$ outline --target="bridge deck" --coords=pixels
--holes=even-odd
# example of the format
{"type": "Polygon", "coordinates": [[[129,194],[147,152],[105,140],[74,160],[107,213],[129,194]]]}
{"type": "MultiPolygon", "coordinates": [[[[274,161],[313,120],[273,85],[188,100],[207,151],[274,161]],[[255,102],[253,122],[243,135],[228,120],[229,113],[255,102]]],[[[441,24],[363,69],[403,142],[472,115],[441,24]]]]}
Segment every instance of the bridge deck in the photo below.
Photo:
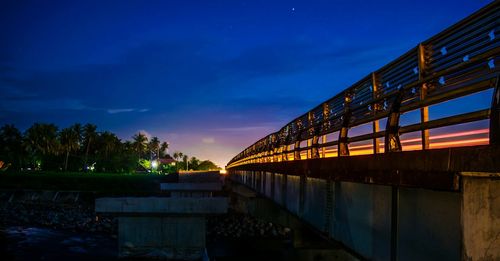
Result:
{"type": "Polygon", "coordinates": [[[363,183],[403,186],[445,190],[459,190],[460,172],[497,172],[500,168],[500,147],[490,146],[480,146],[478,147],[468,147],[391,153],[342,157],[323,158],[292,161],[247,164],[234,167],[230,170],[260,171],[278,173],[289,175],[305,176],[340,181],[349,181],[363,183]]]}

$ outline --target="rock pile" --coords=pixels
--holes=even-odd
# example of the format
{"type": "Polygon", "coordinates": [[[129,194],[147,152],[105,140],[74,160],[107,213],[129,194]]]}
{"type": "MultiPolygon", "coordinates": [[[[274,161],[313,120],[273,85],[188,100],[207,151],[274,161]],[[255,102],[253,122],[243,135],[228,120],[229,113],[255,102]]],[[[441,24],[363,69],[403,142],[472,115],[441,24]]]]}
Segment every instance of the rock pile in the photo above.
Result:
{"type": "Polygon", "coordinates": [[[117,230],[117,220],[109,216],[99,215],[95,214],[93,206],[89,206],[85,204],[67,204],[63,205],[59,204],[46,204],[23,202],[13,202],[11,203],[4,203],[0,205],[0,225],[5,226],[38,226],[75,231],[93,232],[111,234],[116,234],[117,230]]]}
{"type": "Polygon", "coordinates": [[[263,238],[286,239],[291,237],[291,229],[271,222],[267,222],[260,220],[248,215],[231,213],[225,215],[209,217],[207,223],[207,240],[214,240],[218,238],[240,239],[255,238],[263,238]]]}

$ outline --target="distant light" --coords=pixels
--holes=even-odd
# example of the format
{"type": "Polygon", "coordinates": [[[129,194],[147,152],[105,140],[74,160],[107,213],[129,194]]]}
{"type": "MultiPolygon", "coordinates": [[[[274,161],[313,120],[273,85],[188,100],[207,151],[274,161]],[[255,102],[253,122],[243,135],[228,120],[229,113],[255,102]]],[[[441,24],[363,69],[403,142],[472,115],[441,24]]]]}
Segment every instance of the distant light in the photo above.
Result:
{"type": "Polygon", "coordinates": [[[155,160],[153,160],[151,164],[152,168],[155,169],[158,167],[158,162],[155,160]]]}
{"type": "Polygon", "coordinates": [[[227,171],[224,169],[222,169],[218,172],[221,172],[219,173],[223,175],[227,174],[227,171]]]}

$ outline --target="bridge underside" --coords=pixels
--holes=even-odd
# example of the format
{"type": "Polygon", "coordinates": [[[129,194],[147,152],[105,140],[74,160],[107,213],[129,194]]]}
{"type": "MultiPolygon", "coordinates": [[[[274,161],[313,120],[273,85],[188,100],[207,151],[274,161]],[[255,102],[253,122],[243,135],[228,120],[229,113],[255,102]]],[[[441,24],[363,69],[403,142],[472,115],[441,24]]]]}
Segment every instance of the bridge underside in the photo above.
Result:
{"type": "Polygon", "coordinates": [[[231,170],[262,171],[297,176],[304,176],[335,181],[344,181],[360,183],[399,186],[455,191],[460,189],[460,172],[497,172],[500,168],[500,147],[494,146],[479,146],[477,147],[467,147],[391,153],[355,156],[311,159],[296,161],[287,161],[264,163],[247,164],[231,168],[231,170]]]}
{"type": "Polygon", "coordinates": [[[332,239],[340,242],[363,257],[372,260],[483,260],[494,259],[500,256],[500,251],[487,247],[497,244],[500,226],[499,210],[500,202],[500,146],[481,146],[354,156],[238,165],[228,169],[230,179],[254,190],[261,196],[269,199],[290,213],[332,239]]]}

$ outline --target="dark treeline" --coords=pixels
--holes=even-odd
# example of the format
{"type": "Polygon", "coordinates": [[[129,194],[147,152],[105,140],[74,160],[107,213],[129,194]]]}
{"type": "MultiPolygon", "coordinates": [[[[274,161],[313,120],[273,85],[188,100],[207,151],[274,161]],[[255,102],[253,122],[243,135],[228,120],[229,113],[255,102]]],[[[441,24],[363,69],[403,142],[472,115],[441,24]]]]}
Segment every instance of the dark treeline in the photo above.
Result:
{"type": "Polygon", "coordinates": [[[131,141],[122,141],[115,134],[108,131],[98,132],[96,125],[90,124],[83,125],[75,124],[66,128],[60,129],[54,124],[35,123],[23,133],[13,125],[7,124],[0,128],[0,170],[9,170],[13,171],[28,170],[75,171],[119,172],[128,173],[139,171],[160,171],[171,172],[181,169],[200,170],[217,169],[216,165],[210,161],[200,161],[194,157],[190,157],[180,152],[174,152],[174,158],[179,161],[162,165],[162,160],[172,158],[167,153],[169,143],[160,141],[157,137],[153,137],[149,140],[143,133],[138,133],[133,136],[131,141]]]}

